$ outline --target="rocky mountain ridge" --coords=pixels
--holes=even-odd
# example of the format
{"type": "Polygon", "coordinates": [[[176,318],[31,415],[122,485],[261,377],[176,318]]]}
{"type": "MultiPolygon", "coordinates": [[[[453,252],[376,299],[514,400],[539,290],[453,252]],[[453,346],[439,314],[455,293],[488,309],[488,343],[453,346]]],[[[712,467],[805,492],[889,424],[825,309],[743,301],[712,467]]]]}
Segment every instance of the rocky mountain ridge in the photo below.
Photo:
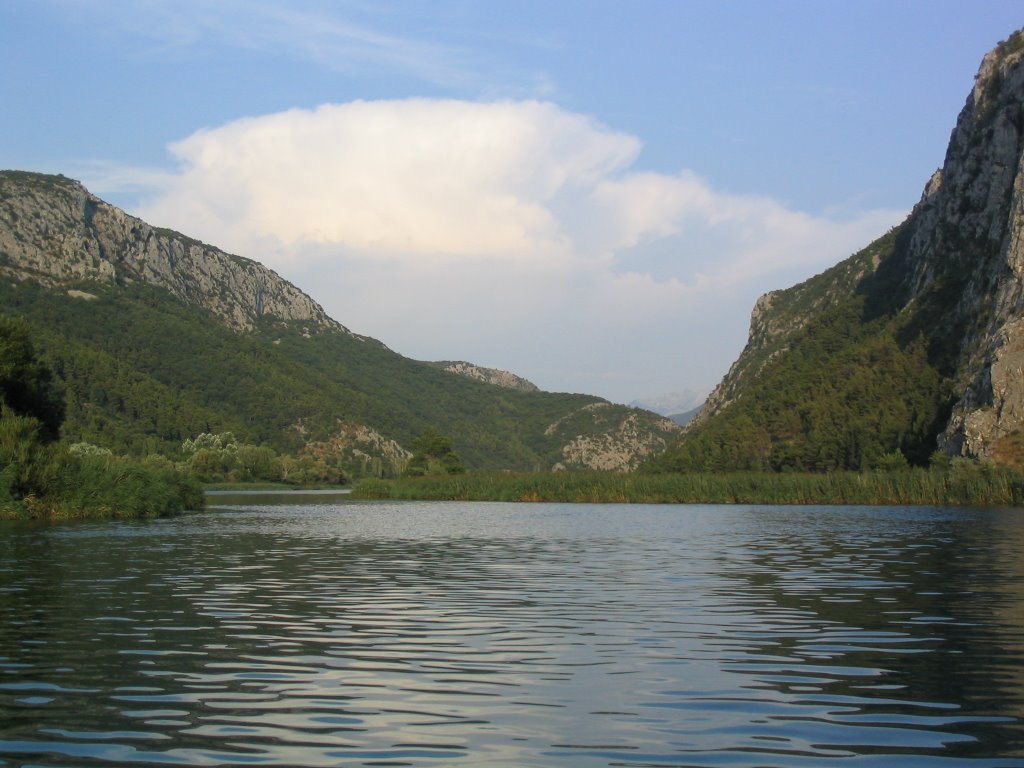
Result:
{"type": "Polygon", "coordinates": [[[185,303],[205,309],[235,329],[250,330],[264,317],[307,323],[313,328],[347,331],[308,296],[263,265],[169,231],[155,228],[94,196],[79,183],[65,177],[4,170],[0,177],[0,270],[19,279],[30,278],[49,286],[83,280],[110,282],[143,281],[166,289],[185,303]]]}

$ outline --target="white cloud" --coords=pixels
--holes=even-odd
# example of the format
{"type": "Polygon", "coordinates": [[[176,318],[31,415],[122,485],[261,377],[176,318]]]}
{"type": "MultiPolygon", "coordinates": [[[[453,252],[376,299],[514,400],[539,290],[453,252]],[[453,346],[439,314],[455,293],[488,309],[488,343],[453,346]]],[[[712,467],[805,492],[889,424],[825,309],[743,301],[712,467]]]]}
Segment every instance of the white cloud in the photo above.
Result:
{"type": "Polygon", "coordinates": [[[237,229],[237,235],[274,236],[286,249],[305,243],[337,243],[355,251],[418,259],[548,253],[562,247],[559,223],[548,206],[560,193],[591,186],[632,161],[640,147],[633,137],[613,133],[584,118],[538,102],[480,104],[460,101],[410,100],[386,102],[353,102],[242,120],[212,130],[200,131],[170,148],[183,164],[183,173],[155,206],[153,212],[190,210],[190,216],[237,229]]]}
{"type": "Polygon", "coordinates": [[[529,101],[487,103],[414,99],[332,105],[241,120],[194,134],[171,147],[182,168],[139,213],[147,219],[266,262],[313,295],[341,322],[415,358],[460,358],[511,369],[548,388],[595,392],[622,401],[654,392],[713,386],[742,347],[751,305],[759,293],[791,284],[844,258],[900,219],[898,211],[875,211],[842,221],[811,216],[767,198],[721,193],[692,173],[633,172],[641,141],[549,103],[529,101]]]}

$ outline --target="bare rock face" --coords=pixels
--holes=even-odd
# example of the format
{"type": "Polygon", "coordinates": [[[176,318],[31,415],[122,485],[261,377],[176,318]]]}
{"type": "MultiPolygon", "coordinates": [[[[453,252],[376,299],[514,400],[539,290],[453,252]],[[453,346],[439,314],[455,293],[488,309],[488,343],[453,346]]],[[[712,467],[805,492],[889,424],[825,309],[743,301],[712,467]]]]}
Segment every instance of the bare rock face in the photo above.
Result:
{"type": "Polygon", "coordinates": [[[344,466],[359,467],[363,474],[371,473],[377,475],[403,472],[412,454],[397,442],[362,424],[347,422],[338,422],[336,433],[328,440],[307,443],[303,449],[303,453],[322,459],[341,459],[344,466]]]}
{"type": "Polygon", "coordinates": [[[554,466],[553,470],[576,469],[623,472],[636,469],[644,460],[665,449],[669,440],[677,436],[681,428],[671,420],[641,409],[630,409],[624,413],[621,408],[606,402],[596,402],[588,405],[555,421],[546,428],[545,435],[557,437],[563,444],[561,450],[562,460],[554,466]],[[594,422],[602,427],[597,433],[573,435],[573,430],[582,418],[583,422],[594,422]]]}
{"type": "Polygon", "coordinates": [[[1018,33],[984,57],[973,89],[957,121],[941,172],[933,178],[913,214],[916,218],[907,261],[910,268],[911,306],[956,280],[962,288],[947,309],[945,324],[958,343],[955,379],[960,396],[939,443],[948,453],[987,458],[1002,439],[1024,427],[1024,319],[1024,64],[1024,36],[1018,33]]]}
{"type": "Polygon", "coordinates": [[[473,379],[504,388],[526,392],[535,392],[540,391],[538,387],[526,379],[504,370],[489,368],[462,361],[442,361],[433,364],[451,373],[473,379]]]}
{"type": "Polygon", "coordinates": [[[991,352],[986,358],[975,379],[961,398],[958,408],[940,439],[955,452],[966,456],[989,457],[997,452],[1002,442],[1021,430],[1024,420],[1024,319],[1019,318],[1007,322],[1002,328],[991,352]]]}
{"type": "Polygon", "coordinates": [[[32,279],[51,287],[83,280],[123,283],[141,281],[165,288],[185,303],[206,309],[235,330],[250,330],[264,317],[308,323],[311,329],[346,330],[327,316],[321,307],[299,289],[259,263],[230,254],[168,230],[157,229],[90,194],[80,183],[59,176],[5,171],[0,173],[0,272],[19,279],[32,279]]]}

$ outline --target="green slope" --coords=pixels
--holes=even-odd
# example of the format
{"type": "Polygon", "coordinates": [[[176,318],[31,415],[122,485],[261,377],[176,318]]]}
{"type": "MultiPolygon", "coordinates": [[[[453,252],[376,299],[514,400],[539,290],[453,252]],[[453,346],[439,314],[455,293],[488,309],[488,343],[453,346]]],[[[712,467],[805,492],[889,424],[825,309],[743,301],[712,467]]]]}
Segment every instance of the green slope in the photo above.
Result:
{"type": "Polygon", "coordinates": [[[929,357],[929,343],[923,333],[911,333],[906,320],[892,315],[869,318],[867,297],[859,295],[840,300],[791,336],[787,350],[766,364],[757,376],[740,389],[737,400],[706,421],[692,428],[685,437],[651,464],[651,469],[666,471],[790,470],[803,471],[860,470],[903,463],[926,465],[936,448],[936,436],[948,418],[954,400],[950,381],[929,357]]]}
{"type": "MultiPolygon", "coordinates": [[[[327,440],[337,431],[339,422],[364,424],[405,445],[431,425],[452,437],[466,464],[474,468],[546,469],[561,458],[559,435],[545,433],[552,422],[601,399],[584,395],[517,392],[470,380],[400,356],[376,341],[339,332],[304,333],[302,326],[268,321],[254,333],[235,333],[210,316],[180,303],[162,289],[138,283],[123,286],[78,282],[73,289],[96,296],[92,299],[76,298],[29,281],[0,283],[0,303],[7,314],[26,317],[33,327],[39,347],[64,384],[68,409],[63,437],[136,453],[175,450],[185,438],[206,431],[232,431],[250,442],[267,444],[283,451],[296,451],[308,442],[327,440]]],[[[594,424],[574,424],[584,433],[594,424]]],[[[634,412],[621,406],[607,406],[614,411],[634,412]]]]}

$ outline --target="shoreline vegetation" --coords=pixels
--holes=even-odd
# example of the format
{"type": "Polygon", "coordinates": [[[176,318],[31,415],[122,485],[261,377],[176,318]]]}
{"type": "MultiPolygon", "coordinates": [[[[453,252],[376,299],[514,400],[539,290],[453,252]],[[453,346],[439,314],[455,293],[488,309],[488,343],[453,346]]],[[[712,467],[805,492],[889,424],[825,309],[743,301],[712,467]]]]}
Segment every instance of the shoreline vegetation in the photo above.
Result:
{"type": "Polygon", "coordinates": [[[966,460],[954,460],[948,466],[865,472],[793,473],[750,472],[657,474],[569,473],[506,473],[494,472],[397,478],[392,480],[364,479],[353,485],[352,499],[602,503],[715,504],[974,506],[1024,506],[1024,472],[966,460]]]}
{"type": "Polygon", "coordinates": [[[36,355],[28,324],[22,320],[10,320],[0,316],[0,519],[25,520],[52,520],[155,517],[187,509],[203,509],[203,492],[197,480],[180,471],[169,459],[158,455],[141,458],[115,456],[110,450],[84,443],[68,444],[58,439],[65,416],[65,401],[52,372],[36,355]]]}
{"type": "Polygon", "coordinates": [[[196,480],[178,471],[169,461],[159,456],[137,459],[107,455],[81,455],[59,449],[52,452],[48,461],[30,467],[7,464],[2,472],[4,483],[0,483],[0,520],[64,520],[153,518],[188,510],[201,510],[204,506],[203,488],[196,480]],[[19,473],[29,488],[18,493],[11,486],[19,473]]]}

